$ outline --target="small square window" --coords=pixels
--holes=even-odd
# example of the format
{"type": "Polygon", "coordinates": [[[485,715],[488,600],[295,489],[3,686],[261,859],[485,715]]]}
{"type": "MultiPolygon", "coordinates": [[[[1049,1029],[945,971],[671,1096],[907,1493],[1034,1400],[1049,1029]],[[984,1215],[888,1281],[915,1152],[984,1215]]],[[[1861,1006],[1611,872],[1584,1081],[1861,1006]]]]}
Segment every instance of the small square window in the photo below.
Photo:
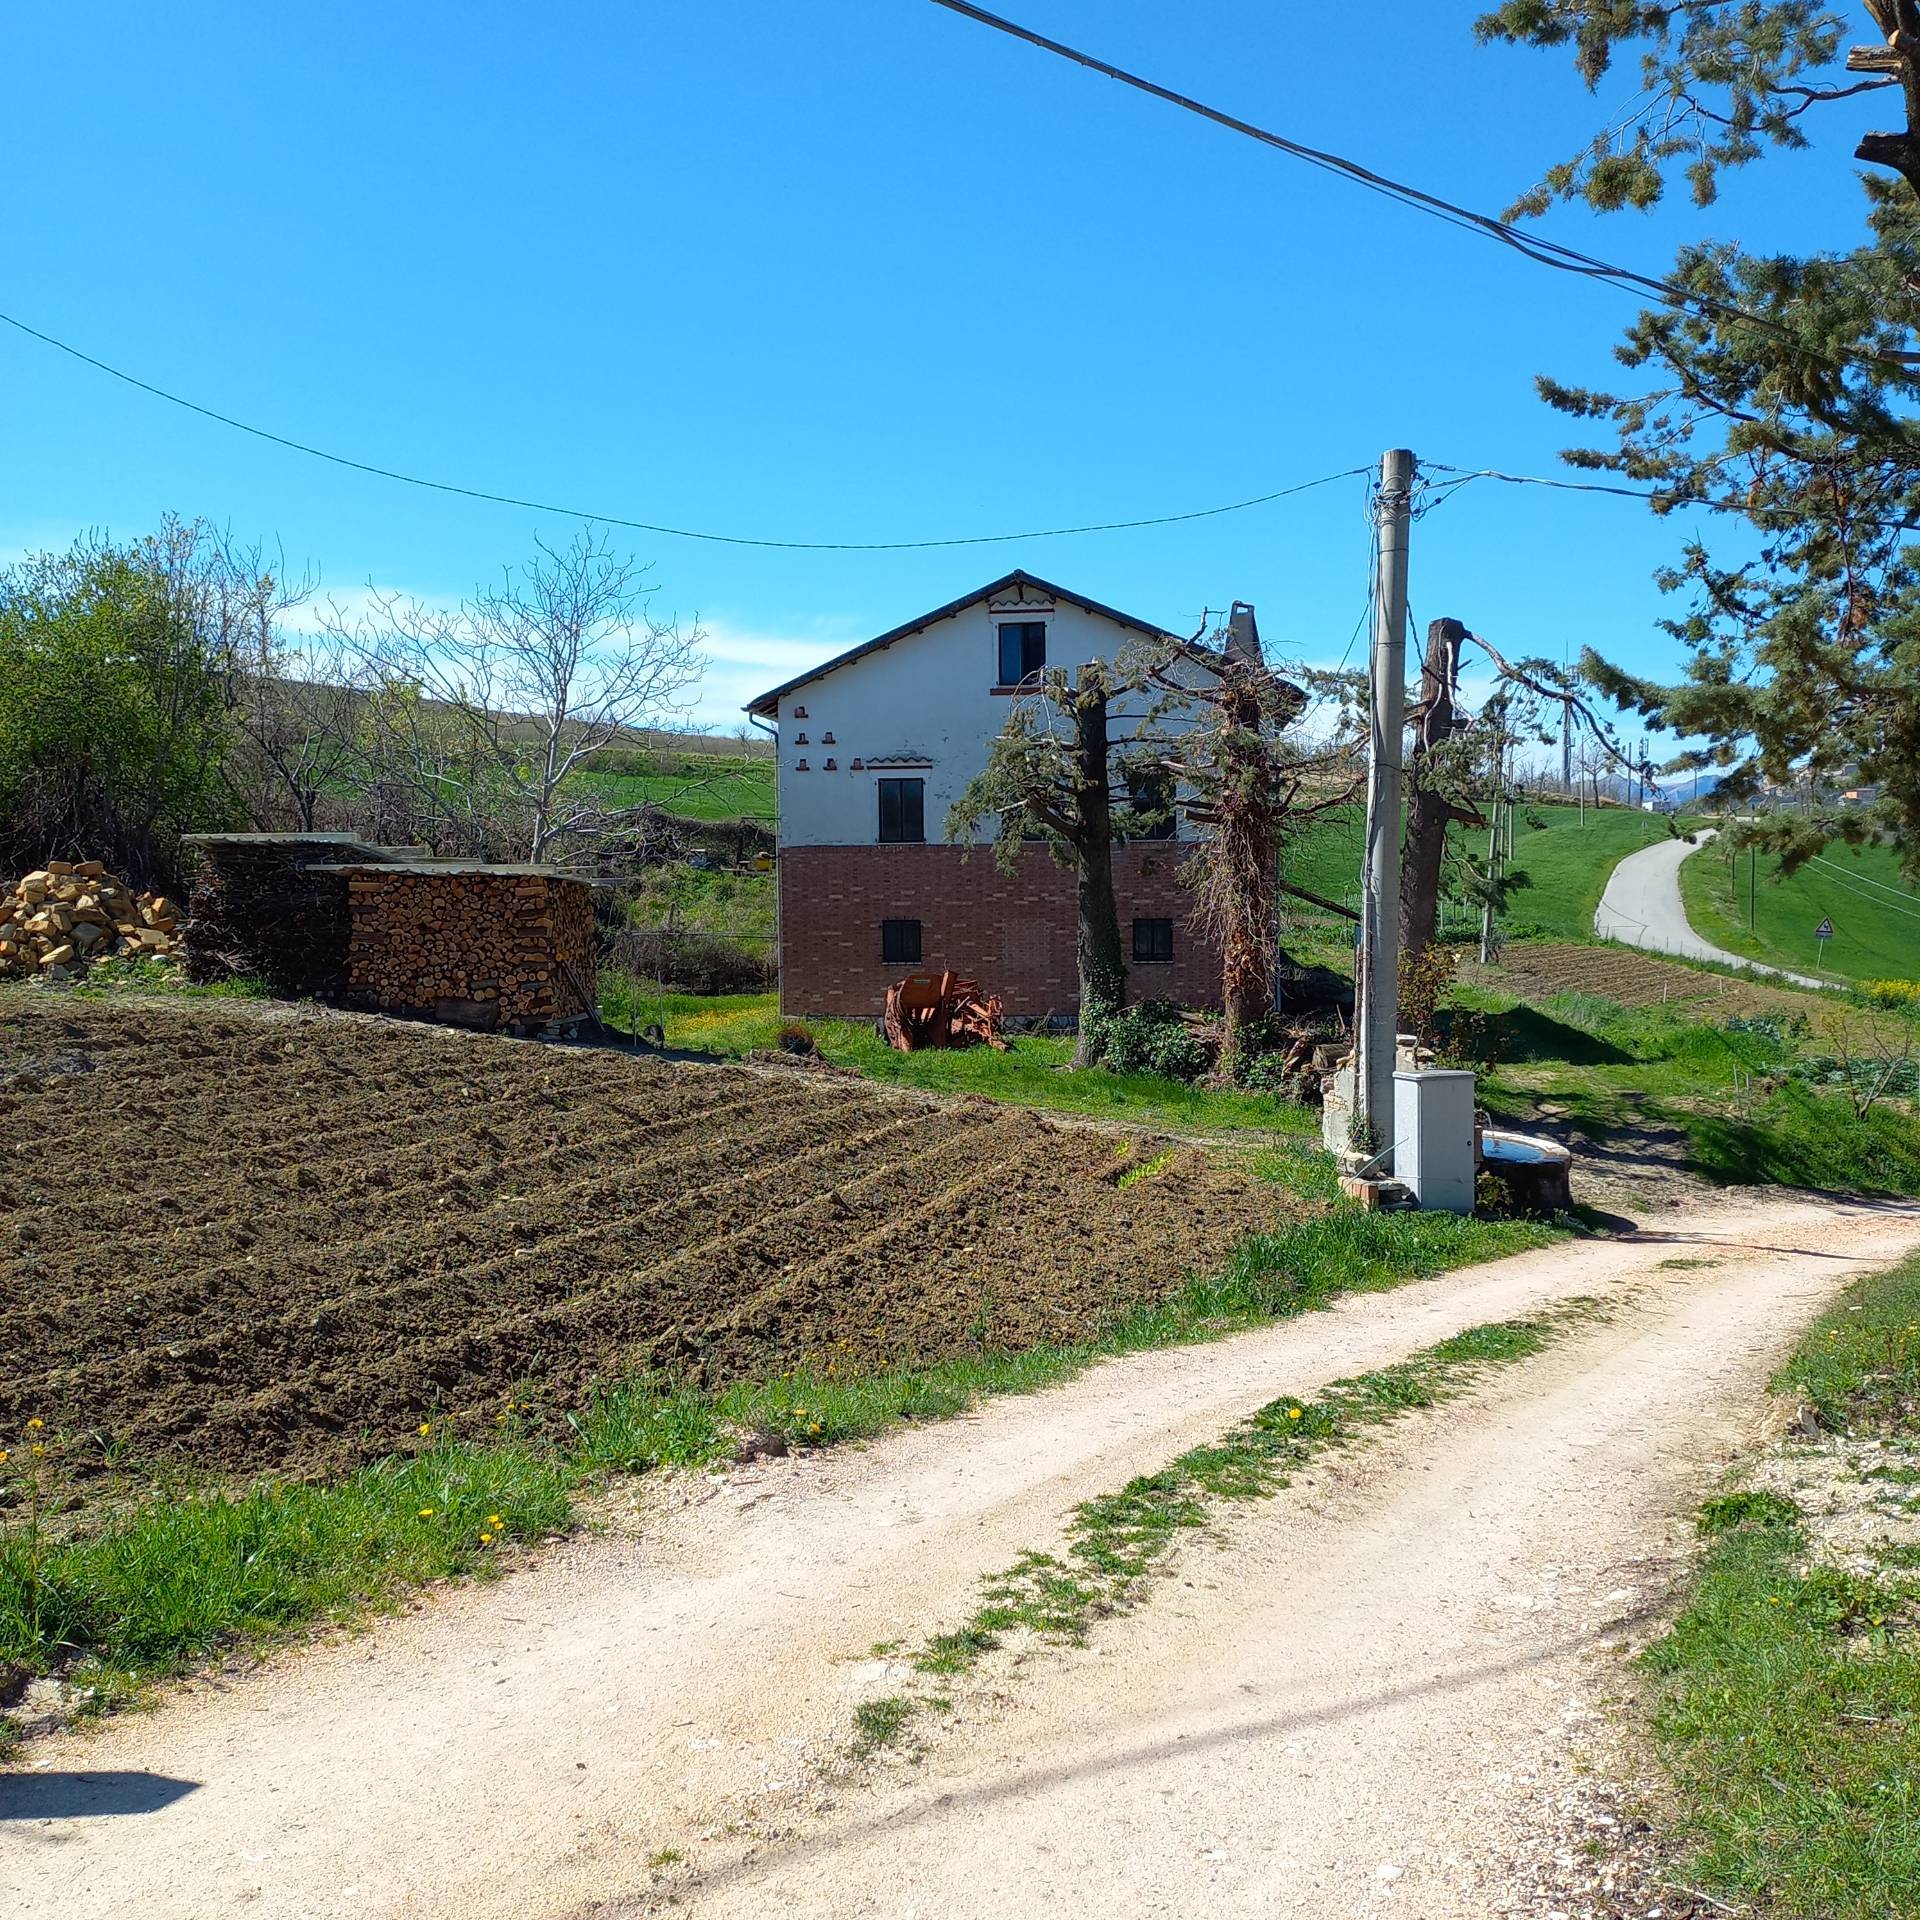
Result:
{"type": "Polygon", "coordinates": [[[883,958],[885,964],[919,964],[922,958],[922,922],[914,919],[886,919],[881,923],[883,958]]]}
{"type": "Polygon", "coordinates": [[[1173,922],[1171,918],[1135,918],[1132,923],[1133,935],[1133,960],[1138,963],[1171,963],[1173,959],[1173,922]]]}
{"type": "Polygon", "coordinates": [[[878,839],[882,842],[924,842],[924,780],[919,778],[883,778],[878,780],[878,839]]]}
{"type": "Polygon", "coordinates": [[[1046,667],[1046,623],[1042,621],[1028,622],[1003,622],[998,624],[999,685],[1005,687],[1017,686],[1037,677],[1046,667]]]}

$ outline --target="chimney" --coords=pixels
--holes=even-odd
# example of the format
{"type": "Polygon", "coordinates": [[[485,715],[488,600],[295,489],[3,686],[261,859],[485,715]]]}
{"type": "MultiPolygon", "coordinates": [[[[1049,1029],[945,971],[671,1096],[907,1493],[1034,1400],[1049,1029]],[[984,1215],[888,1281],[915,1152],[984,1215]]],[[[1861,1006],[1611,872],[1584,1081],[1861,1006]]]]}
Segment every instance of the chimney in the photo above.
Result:
{"type": "Polygon", "coordinates": [[[1235,600],[1232,604],[1225,651],[1228,658],[1252,666],[1259,666],[1264,662],[1253,604],[1235,600]]]}

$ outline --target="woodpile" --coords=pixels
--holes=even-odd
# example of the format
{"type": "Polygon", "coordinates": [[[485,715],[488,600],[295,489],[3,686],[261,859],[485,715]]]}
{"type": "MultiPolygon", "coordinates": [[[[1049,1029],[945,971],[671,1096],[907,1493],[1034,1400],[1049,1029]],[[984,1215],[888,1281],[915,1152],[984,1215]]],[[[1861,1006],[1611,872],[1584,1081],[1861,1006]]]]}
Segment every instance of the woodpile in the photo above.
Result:
{"type": "Polygon", "coordinates": [[[178,954],[176,909],[162,894],[132,891],[99,861],[69,862],[55,860],[27,875],[0,897],[0,976],[34,974],[55,981],[73,980],[90,964],[111,955],[142,955],[171,958],[178,954]]]}
{"type": "Polygon", "coordinates": [[[984,995],[978,982],[951,973],[911,975],[888,988],[882,1029],[891,1046],[902,1052],[940,1048],[963,1048],[982,1043],[1003,1051],[1007,1045],[1000,1035],[1003,1017],[1000,999],[984,995]]]}
{"type": "Polygon", "coordinates": [[[350,919],[346,884],[336,864],[347,861],[377,863],[402,857],[343,834],[188,835],[195,866],[183,936],[188,975],[197,982],[245,976],[261,979],[278,995],[336,1000],[345,993],[350,919]]]}
{"type": "Polygon", "coordinates": [[[363,1006],[471,1026],[527,1030],[567,1023],[594,1012],[596,996],[594,926],[589,885],[575,878],[543,868],[456,863],[410,863],[344,866],[350,918],[347,964],[347,997],[363,1006]]]}

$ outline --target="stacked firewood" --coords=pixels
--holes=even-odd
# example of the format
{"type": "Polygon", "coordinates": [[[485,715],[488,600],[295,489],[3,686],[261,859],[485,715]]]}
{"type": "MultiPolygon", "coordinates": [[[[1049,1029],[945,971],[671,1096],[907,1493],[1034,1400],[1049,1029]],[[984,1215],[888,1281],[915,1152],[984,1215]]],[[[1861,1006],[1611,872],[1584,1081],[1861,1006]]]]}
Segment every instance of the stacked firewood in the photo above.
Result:
{"type": "Polygon", "coordinates": [[[594,933],[590,890],[584,882],[532,869],[412,865],[352,868],[346,880],[352,921],[348,949],[348,990],[354,1000],[383,1010],[423,1014],[480,1026],[531,1026],[588,1014],[594,1005],[594,933]]]}
{"type": "Polygon", "coordinates": [[[172,958],[178,953],[176,909],[164,895],[148,892],[135,893],[98,861],[68,862],[55,860],[25,876],[0,898],[0,975],[38,974],[55,981],[71,980],[93,962],[115,954],[172,958]]]}
{"type": "Polygon", "coordinates": [[[276,992],[292,997],[338,998],[345,988],[349,921],[345,885],[339,873],[323,864],[394,857],[345,835],[190,835],[195,867],[184,934],[188,975],[200,981],[243,975],[261,978],[276,992]]]}

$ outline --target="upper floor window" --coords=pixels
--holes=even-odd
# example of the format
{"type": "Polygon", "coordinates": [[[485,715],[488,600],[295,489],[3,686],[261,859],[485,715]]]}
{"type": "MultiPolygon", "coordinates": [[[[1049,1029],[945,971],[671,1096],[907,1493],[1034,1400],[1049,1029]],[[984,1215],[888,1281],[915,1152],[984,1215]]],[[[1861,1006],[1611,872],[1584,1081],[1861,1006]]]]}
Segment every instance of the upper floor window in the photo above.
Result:
{"type": "Polygon", "coordinates": [[[878,837],[881,842],[924,842],[924,778],[881,778],[878,782],[878,837]]]}
{"type": "Polygon", "coordinates": [[[998,624],[999,686],[1017,686],[1037,677],[1046,666],[1046,623],[1042,621],[1002,622],[998,624]]]}
{"type": "Polygon", "coordinates": [[[1128,835],[1131,839],[1157,840],[1175,838],[1177,826],[1172,775],[1160,768],[1129,769],[1126,777],[1129,807],[1135,818],[1128,835]]]}

